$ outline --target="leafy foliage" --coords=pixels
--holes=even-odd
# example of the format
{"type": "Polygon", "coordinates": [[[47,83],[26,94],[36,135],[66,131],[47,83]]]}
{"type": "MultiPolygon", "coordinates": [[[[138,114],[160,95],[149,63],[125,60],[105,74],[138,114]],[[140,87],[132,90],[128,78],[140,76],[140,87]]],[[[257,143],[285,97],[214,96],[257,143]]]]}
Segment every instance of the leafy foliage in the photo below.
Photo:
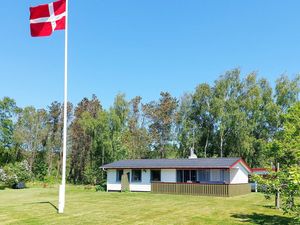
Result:
{"type": "Polygon", "coordinates": [[[282,204],[282,208],[284,212],[293,215],[296,221],[300,222],[300,203],[295,200],[300,196],[300,167],[296,165],[278,172],[274,172],[270,171],[270,172],[267,176],[263,177],[257,175],[253,178],[263,187],[262,190],[265,194],[266,198],[270,199],[272,195],[275,195],[277,191],[279,191],[282,204]]]}
{"type": "Polygon", "coordinates": [[[17,183],[22,182],[26,182],[30,180],[32,175],[30,171],[29,165],[27,161],[24,161],[16,163],[8,164],[7,164],[3,169],[5,175],[3,180],[6,185],[10,187],[14,187],[17,183]]]}
{"type": "MultiPolygon", "coordinates": [[[[243,157],[251,167],[261,167],[269,165],[270,161],[275,163],[280,162],[282,166],[289,166],[299,162],[299,116],[300,112],[298,99],[300,75],[291,80],[285,76],[278,77],[274,89],[264,78],[258,79],[256,72],[243,76],[238,68],[227,72],[211,84],[202,83],[198,85],[192,93],[187,93],[177,99],[168,92],[161,92],[159,99],[144,103],[139,95],[127,101],[125,94],[117,94],[113,104],[109,109],[103,109],[100,101],[95,94],[90,98],[83,98],[73,110],[72,104],[68,103],[68,154],[67,162],[68,180],[74,183],[91,184],[96,185],[106,180],[105,171],[99,169],[101,165],[123,159],[162,158],[187,158],[190,148],[194,146],[196,154],[200,157],[222,157],[234,156],[243,157]]],[[[45,109],[38,109],[31,107],[18,108],[14,100],[6,97],[0,100],[0,166],[20,162],[25,159],[29,164],[29,170],[33,175],[33,179],[45,182],[49,180],[59,180],[61,172],[61,161],[63,118],[63,105],[57,101],[53,102],[45,109]]]]}
{"type": "Polygon", "coordinates": [[[0,168],[0,182],[4,182],[2,183],[6,182],[7,178],[7,176],[4,170],[5,169],[0,168]]]}

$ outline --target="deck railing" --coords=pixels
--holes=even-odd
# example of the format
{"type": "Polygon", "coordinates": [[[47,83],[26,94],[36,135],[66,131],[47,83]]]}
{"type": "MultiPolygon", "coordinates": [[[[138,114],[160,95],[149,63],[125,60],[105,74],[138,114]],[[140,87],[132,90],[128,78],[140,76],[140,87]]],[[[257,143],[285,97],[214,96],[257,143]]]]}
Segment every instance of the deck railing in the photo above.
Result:
{"type": "Polygon", "coordinates": [[[212,184],[190,183],[179,183],[159,182],[152,182],[151,185],[151,190],[153,193],[170,194],[190,195],[211,196],[229,197],[233,196],[246,194],[251,192],[251,189],[250,184],[212,184]]]}

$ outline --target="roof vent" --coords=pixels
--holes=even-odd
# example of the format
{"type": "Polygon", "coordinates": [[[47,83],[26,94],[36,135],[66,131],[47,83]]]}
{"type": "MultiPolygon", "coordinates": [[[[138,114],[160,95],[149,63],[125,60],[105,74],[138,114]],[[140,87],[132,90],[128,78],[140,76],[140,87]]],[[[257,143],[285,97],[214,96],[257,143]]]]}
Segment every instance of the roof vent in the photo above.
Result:
{"type": "Polygon", "coordinates": [[[197,156],[194,152],[194,148],[192,148],[194,147],[190,148],[190,154],[189,159],[197,159],[197,156]]]}

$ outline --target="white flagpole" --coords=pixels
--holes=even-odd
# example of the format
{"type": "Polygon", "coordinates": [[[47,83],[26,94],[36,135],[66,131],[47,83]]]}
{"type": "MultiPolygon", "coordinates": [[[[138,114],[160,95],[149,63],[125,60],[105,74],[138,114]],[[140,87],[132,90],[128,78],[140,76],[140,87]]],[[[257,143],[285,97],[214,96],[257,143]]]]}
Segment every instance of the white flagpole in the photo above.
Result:
{"type": "Polygon", "coordinates": [[[66,164],[67,144],[67,102],[68,104],[67,97],[67,92],[68,64],[68,0],[66,0],[66,5],[65,26],[65,59],[64,78],[64,111],[63,132],[63,149],[62,170],[62,182],[60,186],[59,187],[59,205],[58,210],[59,214],[64,212],[65,200],[65,194],[66,174],[66,164]]]}

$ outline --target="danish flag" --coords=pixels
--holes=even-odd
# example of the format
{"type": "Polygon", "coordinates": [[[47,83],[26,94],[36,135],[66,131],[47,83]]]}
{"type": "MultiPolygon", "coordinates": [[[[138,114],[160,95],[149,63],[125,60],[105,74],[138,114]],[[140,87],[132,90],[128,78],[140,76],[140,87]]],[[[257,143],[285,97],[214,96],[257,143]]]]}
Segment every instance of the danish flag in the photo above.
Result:
{"type": "Polygon", "coordinates": [[[66,6],[66,1],[64,0],[60,0],[47,4],[45,4],[33,7],[30,7],[30,24],[31,36],[33,37],[50,36],[54,30],[64,30],[65,28],[66,6]]]}

